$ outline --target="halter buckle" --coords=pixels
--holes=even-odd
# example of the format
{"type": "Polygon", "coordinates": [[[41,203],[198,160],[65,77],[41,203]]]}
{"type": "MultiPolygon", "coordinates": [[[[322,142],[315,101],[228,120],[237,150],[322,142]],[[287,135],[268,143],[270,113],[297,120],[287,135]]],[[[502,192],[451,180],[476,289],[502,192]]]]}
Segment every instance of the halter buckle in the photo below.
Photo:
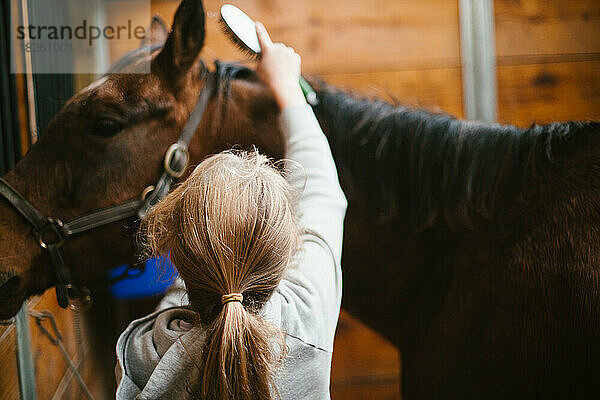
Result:
{"type": "Polygon", "coordinates": [[[189,160],[189,153],[187,147],[183,144],[178,142],[171,145],[168,149],[165,155],[164,162],[164,167],[167,174],[176,179],[181,177],[185,173],[189,160]],[[184,162],[180,169],[176,169],[171,166],[171,163],[178,152],[184,157],[184,162]]]}
{"type": "Polygon", "coordinates": [[[48,217],[47,220],[48,223],[41,228],[36,234],[38,242],[42,248],[47,249],[51,245],[58,247],[64,243],[64,237],[62,233],[63,222],[57,218],[48,217]]]}

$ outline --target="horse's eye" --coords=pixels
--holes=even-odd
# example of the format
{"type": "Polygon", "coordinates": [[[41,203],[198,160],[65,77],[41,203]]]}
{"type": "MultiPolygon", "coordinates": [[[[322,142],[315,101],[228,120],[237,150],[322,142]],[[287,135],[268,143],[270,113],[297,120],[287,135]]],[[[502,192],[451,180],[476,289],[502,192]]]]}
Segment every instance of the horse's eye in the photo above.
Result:
{"type": "Polygon", "coordinates": [[[102,137],[106,138],[114,136],[120,132],[124,128],[124,124],[117,120],[109,118],[100,118],[95,121],[93,125],[90,133],[95,136],[102,137]]]}

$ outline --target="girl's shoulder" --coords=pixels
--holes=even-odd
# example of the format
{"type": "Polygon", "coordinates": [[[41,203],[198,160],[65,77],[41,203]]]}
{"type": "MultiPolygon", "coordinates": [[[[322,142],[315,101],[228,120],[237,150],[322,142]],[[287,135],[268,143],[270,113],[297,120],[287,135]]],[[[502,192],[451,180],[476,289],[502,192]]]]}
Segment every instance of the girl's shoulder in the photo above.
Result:
{"type": "Polygon", "coordinates": [[[158,356],[162,356],[179,336],[186,333],[192,329],[197,319],[197,313],[190,309],[189,306],[175,306],[164,309],[160,309],[139,319],[132,321],[119,337],[117,344],[117,353],[121,350],[125,351],[127,346],[133,345],[138,346],[147,342],[152,341],[152,345],[156,348],[158,356]]]}
{"type": "MultiPolygon", "coordinates": [[[[155,393],[163,390],[162,385],[170,387],[178,386],[162,377],[162,384],[154,382],[162,371],[175,370],[186,371],[195,365],[194,353],[198,355],[204,341],[205,332],[201,324],[195,324],[197,315],[193,310],[185,307],[173,307],[156,311],[142,318],[132,321],[124,332],[119,337],[116,348],[117,361],[116,372],[119,388],[123,391],[131,392],[132,388],[139,393],[144,391],[155,393]]],[[[184,377],[189,378],[188,373],[183,373],[184,377]]],[[[173,378],[179,382],[181,377],[173,378]]]]}

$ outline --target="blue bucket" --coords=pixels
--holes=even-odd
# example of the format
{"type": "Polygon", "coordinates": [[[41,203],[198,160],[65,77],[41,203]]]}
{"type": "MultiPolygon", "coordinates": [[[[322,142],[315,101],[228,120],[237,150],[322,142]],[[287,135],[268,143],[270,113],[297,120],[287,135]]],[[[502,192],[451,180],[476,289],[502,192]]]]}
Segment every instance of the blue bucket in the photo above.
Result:
{"type": "Polygon", "coordinates": [[[121,276],[127,272],[129,276],[111,285],[110,290],[113,297],[122,300],[140,299],[141,298],[157,296],[163,294],[166,290],[174,281],[177,278],[178,274],[175,268],[167,257],[151,258],[145,262],[145,270],[139,274],[137,270],[128,273],[128,264],[124,264],[114,268],[109,271],[109,279],[115,279],[121,276]]]}

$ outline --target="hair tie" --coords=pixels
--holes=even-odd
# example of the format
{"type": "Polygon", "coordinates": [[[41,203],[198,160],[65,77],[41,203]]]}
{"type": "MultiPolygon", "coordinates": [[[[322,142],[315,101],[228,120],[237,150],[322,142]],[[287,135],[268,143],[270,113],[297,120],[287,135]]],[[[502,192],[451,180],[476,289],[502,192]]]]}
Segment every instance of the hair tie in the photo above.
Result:
{"type": "Polygon", "coordinates": [[[221,301],[222,305],[226,305],[225,304],[230,302],[237,301],[241,303],[243,302],[243,295],[240,293],[229,293],[231,294],[222,295],[221,297],[221,301]]]}

